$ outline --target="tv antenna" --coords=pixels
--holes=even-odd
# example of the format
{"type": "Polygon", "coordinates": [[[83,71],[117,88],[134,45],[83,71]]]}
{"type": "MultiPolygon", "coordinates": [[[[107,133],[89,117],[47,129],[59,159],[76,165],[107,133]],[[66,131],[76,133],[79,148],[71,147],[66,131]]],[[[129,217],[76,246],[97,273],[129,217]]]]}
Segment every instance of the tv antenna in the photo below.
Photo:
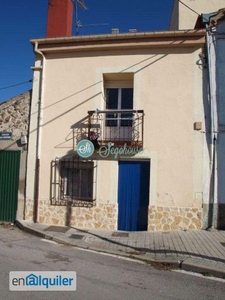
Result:
{"type": "Polygon", "coordinates": [[[78,18],[78,7],[80,7],[84,10],[87,10],[88,8],[84,2],[84,0],[73,0],[75,8],[75,15],[76,31],[76,35],[79,35],[79,32],[80,28],[84,27],[93,26],[100,26],[109,25],[108,23],[94,24],[82,25],[81,21],[78,18]]]}
{"type": "Polygon", "coordinates": [[[88,8],[85,4],[83,0],[74,0],[73,3],[74,1],[75,10],[75,14],[76,30],[76,35],[80,34],[79,33],[79,30],[82,26],[81,22],[78,18],[78,6],[82,8],[83,10],[87,10],[88,8]]]}

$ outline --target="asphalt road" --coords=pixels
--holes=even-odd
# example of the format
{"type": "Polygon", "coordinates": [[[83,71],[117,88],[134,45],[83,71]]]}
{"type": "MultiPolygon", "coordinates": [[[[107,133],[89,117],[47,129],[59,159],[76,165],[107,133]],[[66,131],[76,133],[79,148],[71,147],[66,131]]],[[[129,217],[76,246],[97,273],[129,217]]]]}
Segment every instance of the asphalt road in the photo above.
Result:
{"type": "Polygon", "coordinates": [[[169,270],[158,269],[146,264],[116,257],[82,250],[49,242],[37,237],[25,233],[14,227],[8,228],[0,227],[0,299],[15,300],[13,299],[24,300],[28,299],[35,300],[44,299],[53,300],[68,300],[72,299],[85,300],[111,300],[115,299],[132,300],[161,300],[170,299],[177,300],[187,299],[210,300],[224,299],[225,291],[225,280],[214,279],[206,277],[200,277],[169,270]],[[9,271],[77,271],[77,290],[72,292],[27,292],[9,291],[9,271]]]}

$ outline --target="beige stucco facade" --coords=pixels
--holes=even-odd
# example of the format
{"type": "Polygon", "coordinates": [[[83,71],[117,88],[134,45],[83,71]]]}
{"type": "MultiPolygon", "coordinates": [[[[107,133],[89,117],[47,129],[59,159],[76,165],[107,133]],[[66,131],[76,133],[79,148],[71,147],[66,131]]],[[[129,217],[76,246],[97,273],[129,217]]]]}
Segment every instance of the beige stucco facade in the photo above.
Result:
{"type": "MultiPolygon", "coordinates": [[[[86,118],[90,110],[105,110],[104,76],[108,74],[120,78],[132,73],[134,94],[133,99],[133,110],[144,110],[143,143],[143,151],[129,158],[134,161],[143,160],[150,161],[149,201],[148,212],[148,230],[202,229],[203,211],[203,203],[208,201],[208,195],[205,175],[208,164],[208,152],[204,135],[205,127],[203,75],[203,68],[197,64],[204,45],[204,31],[127,34],[100,36],[34,40],[36,53],[30,126],[26,200],[26,219],[33,219],[35,203],[38,200],[37,221],[43,223],[65,225],[68,220],[68,205],[53,205],[51,201],[51,161],[75,153],[79,139],[74,128],[86,118]]],[[[122,158],[101,159],[96,152],[91,158],[95,164],[94,191],[95,201],[90,205],[69,208],[69,224],[81,228],[101,228],[117,230],[118,216],[118,162],[122,158]]]]}
{"type": "Polygon", "coordinates": [[[215,12],[222,8],[224,8],[225,5],[224,0],[215,0],[211,1],[205,0],[182,0],[183,3],[179,2],[178,0],[174,0],[173,7],[173,9],[170,22],[170,30],[180,30],[191,29],[195,28],[196,20],[197,22],[198,15],[210,13],[215,12]]]}

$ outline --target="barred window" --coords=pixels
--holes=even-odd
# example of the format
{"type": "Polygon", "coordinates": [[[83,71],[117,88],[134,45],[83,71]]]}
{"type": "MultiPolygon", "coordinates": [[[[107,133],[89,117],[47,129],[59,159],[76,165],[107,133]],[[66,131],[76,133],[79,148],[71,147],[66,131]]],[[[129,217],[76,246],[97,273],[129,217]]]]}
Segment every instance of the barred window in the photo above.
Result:
{"type": "Polygon", "coordinates": [[[95,178],[96,174],[94,172],[96,168],[93,161],[80,159],[77,155],[72,156],[68,156],[61,158],[62,159],[57,158],[51,162],[51,185],[50,196],[52,205],[67,205],[69,200],[72,206],[79,206],[92,207],[95,200],[95,178]]]}
{"type": "Polygon", "coordinates": [[[68,198],[72,200],[93,200],[93,163],[87,162],[78,163],[69,161],[61,161],[61,181],[62,179],[61,188],[62,188],[61,193],[64,198],[68,198]]]}

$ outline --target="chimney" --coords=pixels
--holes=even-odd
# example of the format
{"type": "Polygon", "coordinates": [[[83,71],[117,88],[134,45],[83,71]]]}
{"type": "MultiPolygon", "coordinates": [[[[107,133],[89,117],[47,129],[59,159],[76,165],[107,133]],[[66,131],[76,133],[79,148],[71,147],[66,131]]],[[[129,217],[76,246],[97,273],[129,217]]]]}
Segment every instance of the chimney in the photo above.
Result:
{"type": "Polygon", "coordinates": [[[47,31],[47,35],[46,33],[47,38],[52,37],[72,36],[73,14],[73,8],[74,8],[72,0],[48,0],[48,10],[47,31]]]}

